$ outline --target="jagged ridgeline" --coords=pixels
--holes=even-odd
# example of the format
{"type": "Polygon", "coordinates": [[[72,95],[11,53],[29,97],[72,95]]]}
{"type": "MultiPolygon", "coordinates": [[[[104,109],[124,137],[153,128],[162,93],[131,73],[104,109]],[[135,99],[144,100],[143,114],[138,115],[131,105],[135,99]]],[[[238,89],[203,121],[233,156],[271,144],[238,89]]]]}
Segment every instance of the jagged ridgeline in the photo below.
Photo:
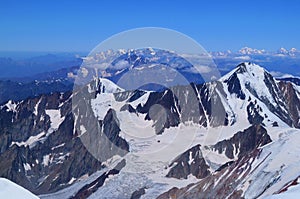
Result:
{"type": "Polygon", "coordinates": [[[259,66],[251,63],[243,63],[218,80],[201,84],[195,83],[170,87],[157,91],[142,89],[128,90],[120,87],[106,78],[96,78],[87,84],[81,85],[72,92],[68,91],[45,94],[20,101],[11,100],[1,105],[0,114],[0,176],[10,179],[43,198],[99,198],[106,196],[113,198],[226,198],[254,198],[267,196],[278,192],[298,178],[300,172],[297,143],[299,132],[300,88],[295,84],[286,80],[276,80],[265,70],[259,66]]]}

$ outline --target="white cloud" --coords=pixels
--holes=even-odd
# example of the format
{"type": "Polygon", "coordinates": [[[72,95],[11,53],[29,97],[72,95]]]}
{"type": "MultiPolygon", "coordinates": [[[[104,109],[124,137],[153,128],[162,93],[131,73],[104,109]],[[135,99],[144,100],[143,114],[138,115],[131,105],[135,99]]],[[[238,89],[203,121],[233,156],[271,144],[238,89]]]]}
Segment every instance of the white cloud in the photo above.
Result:
{"type": "Polygon", "coordinates": [[[239,57],[235,57],[232,59],[239,60],[250,60],[251,59],[250,56],[237,56],[239,57]]]}
{"type": "Polygon", "coordinates": [[[102,63],[92,64],[92,67],[95,68],[102,70],[104,70],[109,67],[109,63],[104,63],[106,62],[102,63]]]}
{"type": "Polygon", "coordinates": [[[274,77],[279,77],[283,78],[290,77],[294,77],[292,75],[280,72],[281,71],[270,71],[270,74],[274,77]]]}
{"type": "Polygon", "coordinates": [[[202,65],[198,65],[188,68],[186,68],[181,71],[183,71],[196,74],[201,74],[199,75],[211,73],[214,70],[211,67],[202,65]]]}
{"type": "Polygon", "coordinates": [[[116,63],[113,67],[113,68],[118,70],[121,69],[128,68],[129,66],[129,65],[128,61],[124,60],[120,60],[120,61],[116,63]]]}
{"type": "Polygon", "coordinates": [[[199,71],[197,72],[204,73],[210,73],[212,70],[212,68],[208,66],[200,65],[199,66],[195,66],[195,68],[199,71]]]}

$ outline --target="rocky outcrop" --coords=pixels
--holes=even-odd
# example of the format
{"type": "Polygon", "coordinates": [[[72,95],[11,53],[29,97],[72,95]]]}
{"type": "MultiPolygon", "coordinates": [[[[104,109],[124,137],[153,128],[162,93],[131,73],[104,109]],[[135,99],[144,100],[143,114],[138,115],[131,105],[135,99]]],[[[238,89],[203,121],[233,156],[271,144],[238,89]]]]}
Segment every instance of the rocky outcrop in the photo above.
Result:
{"type": "Polygon", "coordinates": [[[202,155],[201,148],[200,150],[200,145],[196,145],[182,154],[180,155],[174,160],[172,162],[170,165],[170,169],[167,175],[167,177],[171,177],[180,179],[184,178],[185,180],[190,174],[195,176],[197,178],[203,178],[209,175],[210,174],[209,170],[209,166],[207,165],[205,160],[202,155]]]}
{"type": "Polygon", "coordinates": [[[109,109],[103,121],[103,132],[112,143],[113,143],[121,149],[125,151],[129,152],[129,147],[128,143],[124,139],[119,136],[119,132],[121,131],[119,121],[116,115],[116,111],[112,109],[109,109]]]}
{"type": "Polygon", "coordinates": [[[114,168],[106,172],[99,177],[97,179],[81,188],[78,192],[71,197],[69,198],[72,199],[83,199],[87,198],[92,194],[98,190],[105,182],[106,179],[110,176],[117,175],[122,169],[126,165],[126,161],[123,159],[122,161],[117,164],[114,168]]]}
{"type": "Polygon", "coordinates": [[[298,96],[300,96],[300,95],[299,91],[295,89],[293,84],[289,82],[281,81],[279,83],[279,87],[283,94],[283,97],[287,105],[287,106],[289,113],[290,116],[293,122],[293,124],[296,128],[300,128],[300,100],[298,96]]]}
{"type": "Polygon", "coordinates": [[[136,111],[130,104],[127,104],[123,105],[120,109],[120,111],[127,111],[131,113],[136,113],[136,111]]]}
{"type": "Polygon", "coordinates": [[[21,102],[9,102],[10,104],[4,105],[1,110],[0,120],[4,125],[0,127],[0,139],[2,143],[0,157],[1,165],[0,176],[5,177],[13,181],[37,194],[48,193],[59,190],[69,185],[68,183],[72,178],[76,179],[87,174],[89,175],[102,168],[102,163],[92,156],[82,143],[79,137],[73,135],[74,119],[72,112],[70,96],[71,92],[63,94],[56,93],[28,99],[21,102]],[[46,110],[55,110],[57,118],[61,117],[61,122],[54,130],[52,126],[53,120],[47,113],[46,110]]]}
{"type": "Polygon", "coordinates": [[[247,116],[248,114],[247,118],[250,124],[259,125],[257,124],[262,124],[264,120],[264,118],[265,117],[261,116],[260,112],[262,112],[262,110],[260,106],[256,103],[256,100],[254,103],[252,102],[249,103],[247,107],[247,116]]]}
{"type": "Polygon", "coordinates": [[[140,199],[142,196],[143,195],[147,192],[145,192],[146,187],[142,187],[144,188],[140,188],[140,189],[133,192],[130,198],[131,199],[140,199]]]}
{"type": "Polygon", "coordinates": [[[236,157],[240,158],[244,156],[250,152],[255,149],[271,142],[272,141],[266,130],[263,126],[259,125],[254,125],[242,131],[237,132],[234,136],[227,140],[223,140],[212,146],[212,149],[216,151],[221,154],[225,152],[225,154],[228,158],[233,159],[236,157]]]}
{"type": "Polygon", "coordinates": [[[191,184],[185,187],[179,189],[175,187],[166,192],[162,194],[157,198],[162,199],[170,199],[168,198],[177,199],[188,199],[211,198],[232,198],[230,199],[239,198],[243,198],[242,195],[243,192],[236,187],[239,185],[246,175],[247,176],[250,172],[252,167],[251,166],[255,157],[259,156],[262,151],[258,149],[256,149],[242,157],[232,164],[224,169],[218,172],[213,173],[213,174],[208,176],[202,180],[195,184],[191,184]]]}
{"type": "Polygon", "coordinates": [[[145,113],[146,115],[145,119],[148,120],[152,120],[155,122],[154,126],[157,134],[159,134],[163,133],[164,129],[173,126],[177,126],[180,122],[178,106],[178,100],[177,98],[172,91],[168,89],[162,92],[151,92],[147,101],[144,105],[140,105],[140,103],[137,107],[137,111],[140,113],[145,113]],[[153,111],[151,112],[151,107],[155,107],[156,104],[157,110],[153,111]]]}
{"type": "Polygon", "coordinates": [[[239,98],[243,100],[245,99],[245,95],[241,88],[240,82],[237,76],[237,73],[234,73],[233,75],[228,78],[228,79],[223,82],[226,83],[228,87],[228,91],[232,94],[232,93],[236,94],[237,98],[239,98]]]}
{"type": "Polygon", "coordinates": [[[159,134],[163,133],[164,129],[171,127],[178,126],[179,123],[191,122],[199,124],[205,127],[209,125],[213,127],[225,125],[228,125],[228,119],[221,99],[220,94],[225,95],[222,84],[219,82],[206,83],[208,84],[199,85],[191,84],[187,86],[176,86],[160,92],[152,92],[144,105],[139,104],[136,109],[136,112],[146,114],[146,120],[153,120],[155,123],[156,133],[159,134]],[[156,114],[151,114],[151,108],[155,107],[157,106],[156,114]]]}

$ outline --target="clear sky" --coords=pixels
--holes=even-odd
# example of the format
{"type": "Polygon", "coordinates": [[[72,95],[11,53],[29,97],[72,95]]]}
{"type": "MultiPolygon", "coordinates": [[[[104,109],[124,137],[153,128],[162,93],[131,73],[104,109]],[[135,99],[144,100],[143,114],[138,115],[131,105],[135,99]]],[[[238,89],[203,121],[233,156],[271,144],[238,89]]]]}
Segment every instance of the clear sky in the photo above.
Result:
{"type": "Polygon", "coordinates": [[[247,46],[260,49],[275,50],[281,47],[289,48],[294,47],[300,49],[300,1],[296,0],[262,0],[216,1],[212,0],[184,1],[145,0],[132,1],[128,0],[118,1],[113,0],[95,1],[71,1],[63,0],[33,1],[0,0],[0,51],[89,51],[102,41],[112,35],[129,29],[150,26],[169,28],[179,31],[191,37],[197,41],[208,51],[223,50],[237,50],[242,47],[247,46]]]}

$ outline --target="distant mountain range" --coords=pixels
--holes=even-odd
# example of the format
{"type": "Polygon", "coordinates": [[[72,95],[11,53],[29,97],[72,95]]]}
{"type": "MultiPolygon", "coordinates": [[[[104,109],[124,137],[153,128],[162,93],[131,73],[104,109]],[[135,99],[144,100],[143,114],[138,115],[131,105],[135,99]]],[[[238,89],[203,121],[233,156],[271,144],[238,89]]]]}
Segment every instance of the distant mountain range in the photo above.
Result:
{"type": "Polygon", "coordinates": [[[269,55],[282,57],[285,56],[291,56],[293,57],[298,56],[300,55],[300,51],[295,48],[291,48],[290,50],[283,48],[281,48],[276,51],[269,51],[262,49],[257,49],[248,47],[244,47],[242,48],[236,52],[233,52],[229,50],[225,51],[223,51],[209,52],[215,57],[220,57],[236,55],[269,55]]]}
{"type": "MultiPolygon", "coordinates": [[[[65,70],[70,69],[70,73],[74,67],[80,68],[83,60],[90,59],[90,57],[86,57],[88,53],[81,53],[80,55],[76,53],[55,53],[35,56],[31,57],[25,53],[29,57],[21,57],[15,56],[9,57],[10,54],[6,53],[0,53],[0,79],[5,80],[25,79],[33,81],[33,80],[37,80],[37,74],[52,72],[65,68],[65,70]]],[[[300,59],[300,51],[294,48],[289,50],[282,48],[276,51],[269,51],[256,49],[245,47],[236,52],[230,51],[223,51],[209,52],[216,64],[222,74],[226,73],[233,69],[233,66],[245,61],[250,61],[261,65],[269,70],[273,75],[278,76],[289,74],[296,76],[300,76],[298,68],[300,59]]],[[[113,60],[108,59],[126,52],[128,50],[110,51],[100,53],[98,58],[108,62],[113,60]]],[[[115,66],[116,68],[121,66],[115,66]]]]}
{"type": "Polygon", "coordinates": [[[223,74],[227,73],[228,71],[234,69],[231,67],[245,61],[250,61],[258,64],[270,71],[270,73],[276,77],[286,76],[287,74],[296,76],[300,76],[299,68],[300,58],[300,51],[294,48],[292,48],[289,50],[282,48],[276,51],[271,51],[261,50],[245,47],[236,52],[227,51],[221,52],[211,52],[212,55],[216,64],[223,74]]]}
{"type": "Polygon", "coordinates": [[[82,59],[73,54],[45,54],[47,55],[42,55],[34,57],[25,58],[19,59],[8,57],[0,57],[0,79],[7,79],[11,80],[15,78],[21,78],[33,76],[40,73],[50,72],[58,70],[63,68],[67,68],[75,66],[80,66],[82,59]]]}

